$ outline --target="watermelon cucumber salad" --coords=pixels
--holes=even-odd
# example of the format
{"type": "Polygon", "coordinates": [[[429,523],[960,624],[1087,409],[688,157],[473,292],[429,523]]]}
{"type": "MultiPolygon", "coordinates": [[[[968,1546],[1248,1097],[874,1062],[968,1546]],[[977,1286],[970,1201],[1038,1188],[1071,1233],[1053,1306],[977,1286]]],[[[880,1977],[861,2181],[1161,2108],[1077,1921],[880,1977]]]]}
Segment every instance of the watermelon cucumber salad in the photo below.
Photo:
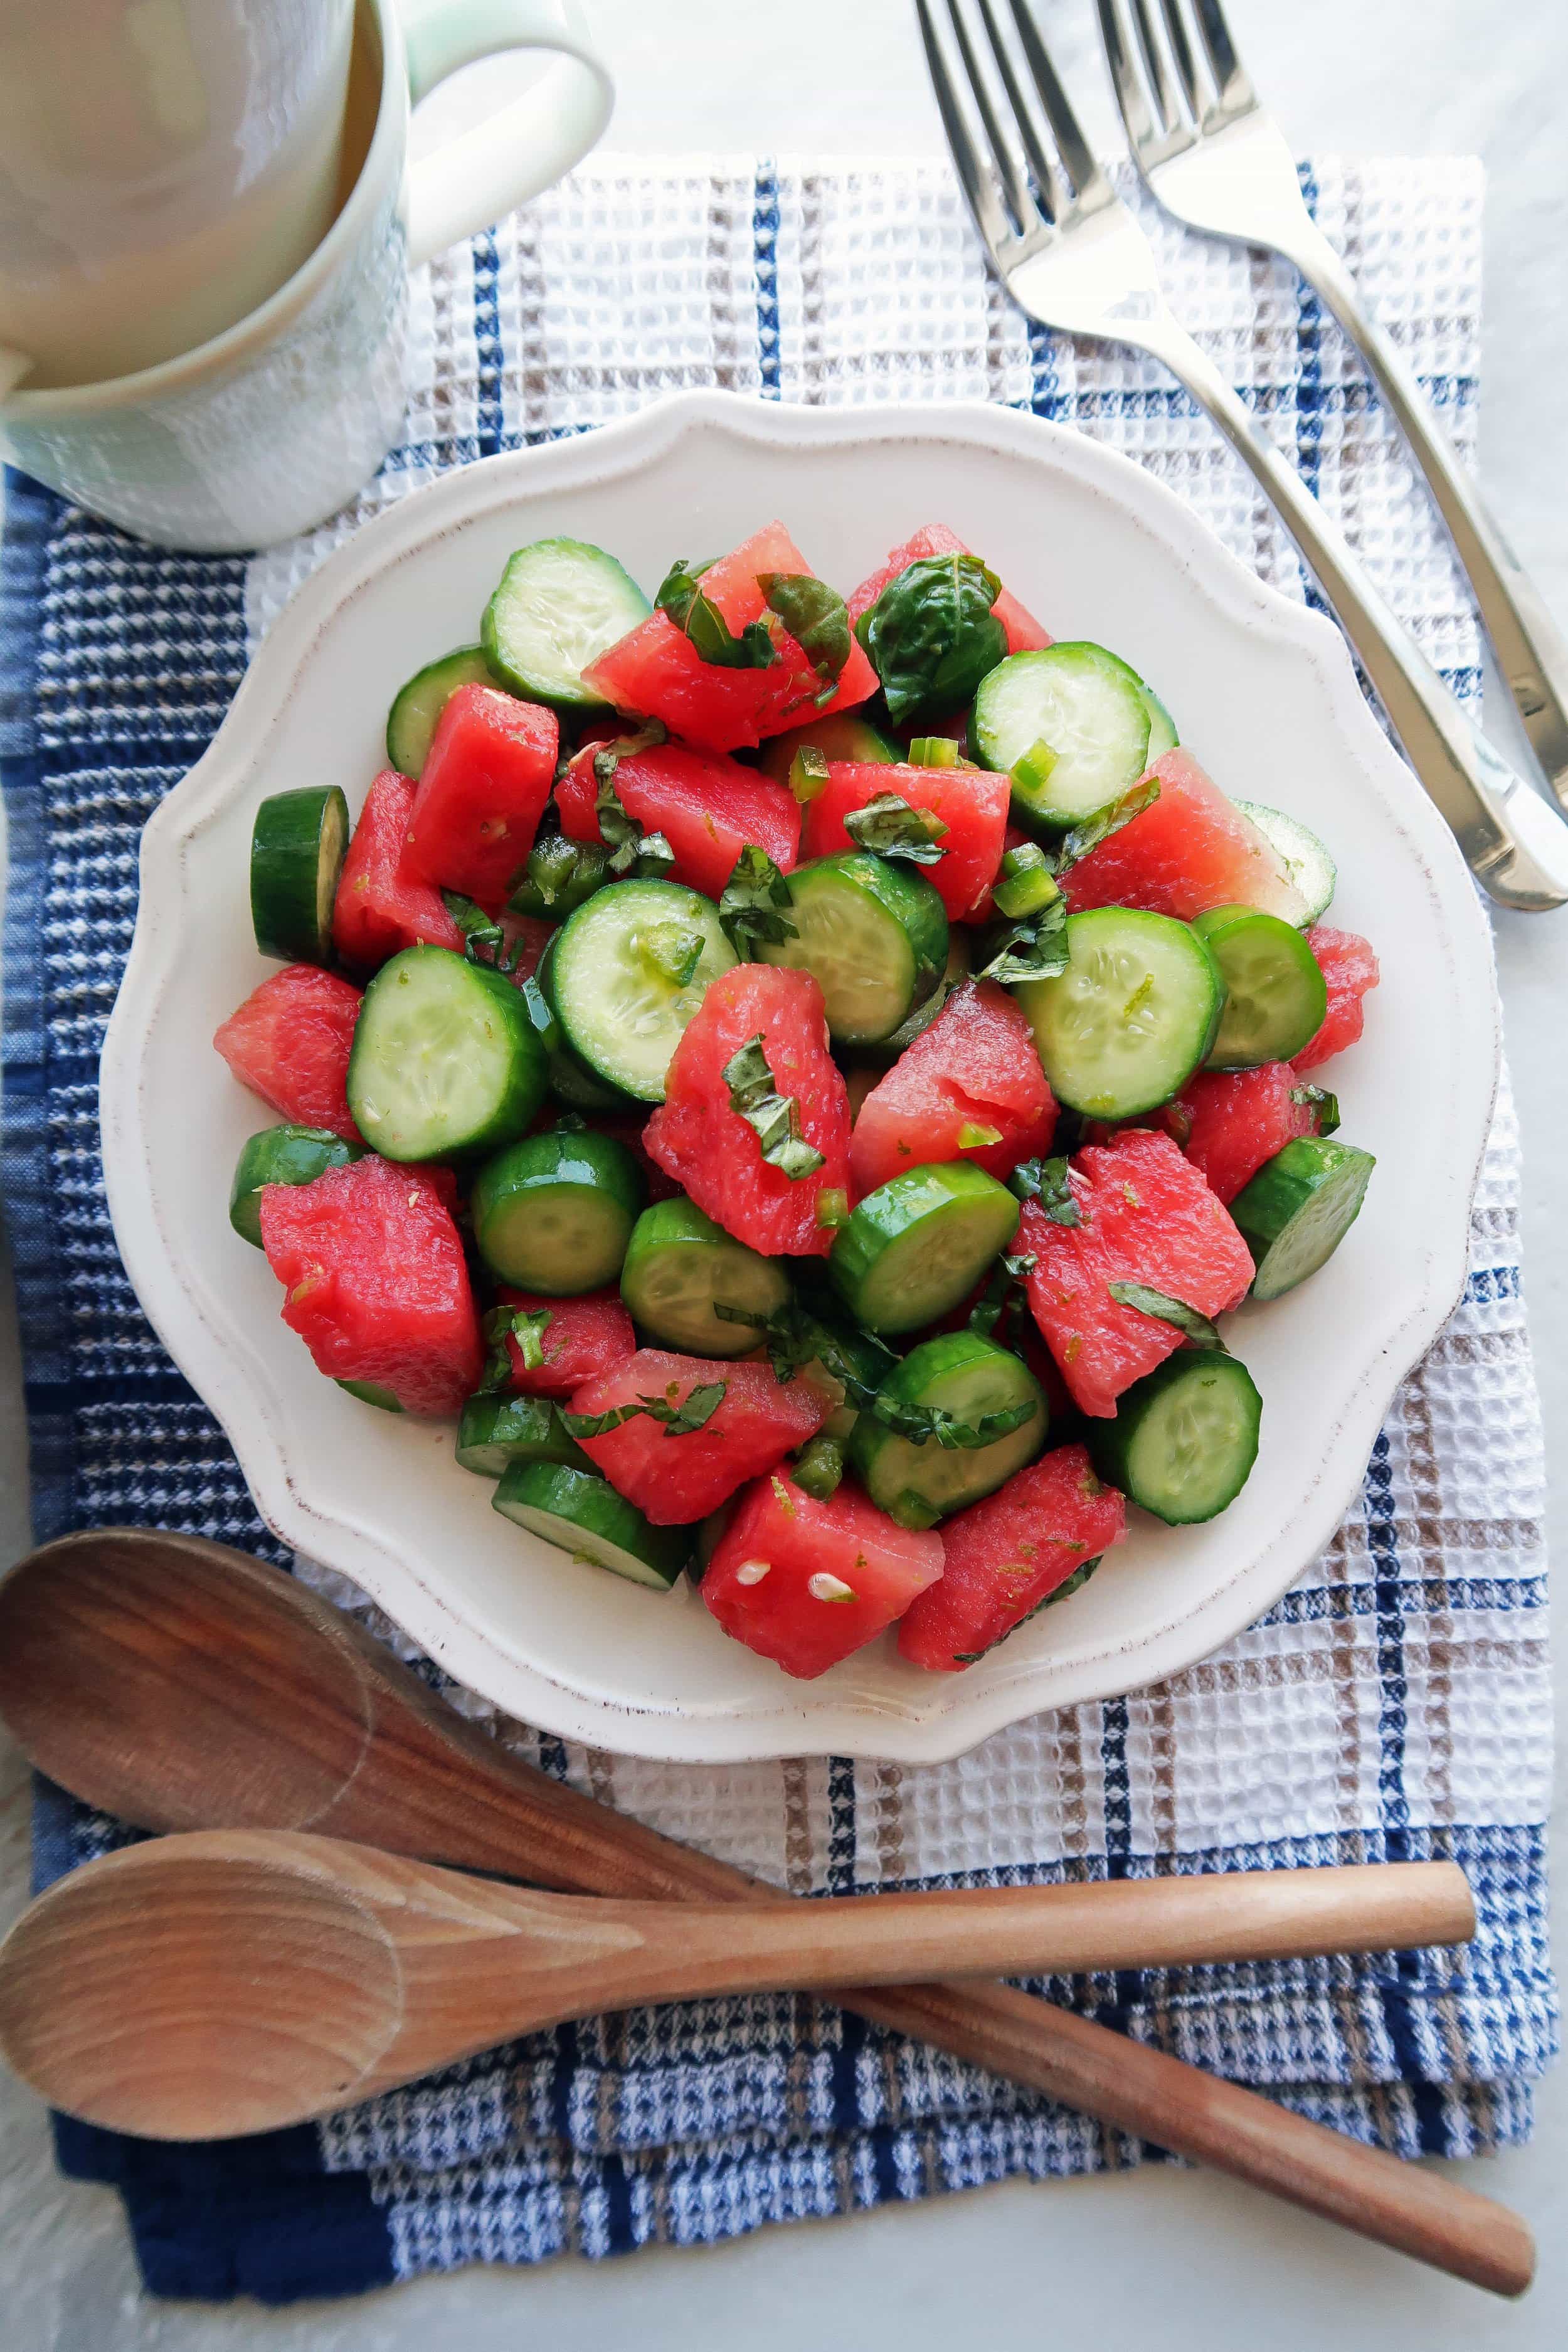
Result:
{"type": "Polygon", "coordinates": [[[1173,1526],[1206,1521],[1237,1497],[1257,1457],[1261,1398],[1215,1318],[1308,1280],[1351,1228],[1373,1169],[1314,1073],[1357,1040],[1378,966],[1366,941],[1326,924],[1336,873],[1323,844],[1289,815],[1215,789],[1152,688],[1111,650],[1048,635],[950,530],[921,529],[847,598],[814,573],[778,522],[714,562],[675,562],[651,604],[611,554],[560,537],[512,555],[471,644],[421,668],[392,703],[386,752],[354,824],[337,782],[278,793],[257,810],[249,879],[257,946],[280,963],[216,1034],[234,1074],[278,1115],[240,1153],[229,1217],[281,1282],[283,1316],[323,1371],[371,1408],[456,1419],[458,1462],[494,1484],[495,1509],[579,1561],[660,1591],[688,1574],[722,1630],[795,1675],[816,1676],[893,1625],[905,1661],[962,1672],[1039,1608],[1075,1592],[1125,1532],[1129,1505],[1173,1526]]]}

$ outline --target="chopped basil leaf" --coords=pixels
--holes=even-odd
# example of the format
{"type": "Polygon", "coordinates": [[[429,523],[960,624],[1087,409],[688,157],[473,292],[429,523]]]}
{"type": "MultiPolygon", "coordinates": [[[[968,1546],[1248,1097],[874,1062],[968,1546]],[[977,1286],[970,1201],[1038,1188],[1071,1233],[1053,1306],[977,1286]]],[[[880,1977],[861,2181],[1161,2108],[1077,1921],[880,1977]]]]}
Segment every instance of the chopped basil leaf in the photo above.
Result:
{"type": "Polygon", "coordinates": [[[1018,1287],[1038,1262],[1034,1253],[1005,1254],[994,1270],[984,1293],[968,1318],[968,1328],[983,1337],[996,1337],[999,1328],[1006,1329],[1021,1307],[1018,1287]]]}
{"type": "Polygon", "coordinates": [[[1071,1188],[1069,1162],[1064,1155],[1020,1163],[1008,1180],[1009,1186],[1021,1200],[1037,1202],[1051,1221],[1067,1227],[1079,1227],[1083,1221],[1071,1188]]]}
{"type": "Polygon", "coordinates": [[[976,1652],[953,1654],[955,1663],[964,1664],[975,1663],[1046,1609],[1070,1597],[1086,1584],[1101,1562],[1101,1555],[1084,1562],[1059,1585],[1048,1593],[1015,1625],[986,1648],[976,1652]]]}
{"type": "Polygon", "coordinates": [[[737,952],[745,957],[759,944],[778,944],[797,935],[797,928],[784,910],[794,905],[789,882],[763,849],[748,842],[742,848],[719,901],[721,922],[737,952]]]}
{"type": "Polygon", "coordinates": [[[942,720],[972,699],[983,677],[1006,656],[1006,633],[991,610],[1000,592],[1000,581],[978,558],[967,553],[952,553],[917,561],[890,582],[857,624],[856,632],[881,682],[889,717],[895,725],[942,720]]]}
{"type": "Polygon", "coordinates": [[[977,976],[1003,982],[1057,977],[1068,969],[1069,958],[1066,935],[1068,916],[1067,901],[1059,897],[1036,915],[1009,924],[999,947],[977,976]]]}
{"type": "Polygon", "coordinates": [[[1338,1131],[1341,1124],[1340,1105],[1336,1095],[1314,1085],[1303,1084],[1291,1087],[1289,1097],[1291,1102],[1315,1108],[1317,1114],[1316,1134],[1321,1137],[1329,1137],[1338,1131]]]}
{"type": "Polygon", "coordinates": [[[1191,1345],[1199,1349],[1228,1352],[1213,1321],[1188,1304],[1136,1281],[1113,1281],[1107,1286],[1110,1297],[1118,1302],[1176,1328],[1191,1345]]]}
{"type": "Polygon", "coordinates": [[[470,962],[492,965],[509,974],[516,962],[515,954],[509,961],[505,950],[505,936],[502,927],[489,917],[470,898],[459,893],[443,888],[440,895],[449,915],[464,936],[464,958],[470,962]]]}
{"type": "Polygon", "coordinates": [[[519,1310],[504,1305],[491,1309],[484,1318],[482,1328],[489,1353],[479,1391],[484,1394],[508,1388],[513,1370],[508,1340],[516,1339],[525,1370],[536,1370],[543,1365],[542,1335],[552,1319],[551,1309],[519,1310]]]}
{"type": "Polygon", "coordinates": [[[1057,846],[1056,869],[1059,876],[1120,829],[1150,807],[1160,795],[1160,781],[1152,775],[1138,782],[1118,798],[1069,829],[1057,846]]]}
{"type": "Polygon", "coordinates": [[[946,853],[938,845],[949,828],[933,812],[914,807],[898,793],[888,791],[879,793],[861,807],[847,814],[843,820],[845,831],[858,848],[891,858],[902,858],[920,865],[933,865],[946,853]]]}
{"type": "Polygon", "coordinates": [[[595,1414],[562,1412],[561,1419],[573,1439],[595,1438],[605,1434],[641,1414],[662,1423],[667,1436],[673,1437],[692,1433],[705,1426],[724,1399],[729,1382],[722,1381],[693,1386],[683,1402],[676,1404],[670,1392],[662,1397],[640,1396],[637,1402],[615,1407],[595,1414]]]}
{"type": "Polygon", "coordinates": [[[703,593],[700,584],[700,572],[708,567],[692,567],[678,559],[661,584],[654,602],[684,635],[704,664],[732,669],[765,669],[777,664],[781,656],[764,623],[748,623],[738,636],[732,633],[716,604],[703,593]]]}
{"type": "Polygon", "coordinates": [[[767,604],[805,655],[823,687],[816,700],[818,708],[832,700],[851,650],[852,642],[845,601],[837,592],[813,575],[771,572],[756,576],[767,604]]]}
{"type": "Polygon", "coordinates": [[[1038,1410],[1037,1399],[1026,1399],[1011,1407],[983,1415],[977,1422],[968,1424],[944,1408],[898,1404],[879,1390],[868,1407],[873,1416],[894,1433],[917,1446],[934,1441],[943,1450],[980,1450],[996,1442],[1035,1417],[1038,1410]]]}
{"type": "Polygon", "coordinates": [[[748,1041],[725,1066],[722,1074],[732,1108],[757,1134],[764,1160],[795,1181],[810,1175],[826,1164],[824,1155],[804,1139],[798,1100],[779,1092],[765,1055],[762,1033],[748,1041]]]}
{"type": "Polygon", "coordinates": [[[622,877],[635,871],[640,877],[663,875],[674,865],[674,853],[663,834],[647,835],[620,801],[614,780],[616,765],[626,746],[606,747],[595,754],[594,769],[596,783],[595,814],[602,838],[613,848],[605,871],[612,877],[622,877]]]}
{"type": "Polygon", "coordinates": [[[582,1413],[561,1410],[561,1421],[573,1439],[596,1438],[611,1432],[644,1412],[645,1407],[641,1401],[607,1409],[598,1413],[582,1413]]]}

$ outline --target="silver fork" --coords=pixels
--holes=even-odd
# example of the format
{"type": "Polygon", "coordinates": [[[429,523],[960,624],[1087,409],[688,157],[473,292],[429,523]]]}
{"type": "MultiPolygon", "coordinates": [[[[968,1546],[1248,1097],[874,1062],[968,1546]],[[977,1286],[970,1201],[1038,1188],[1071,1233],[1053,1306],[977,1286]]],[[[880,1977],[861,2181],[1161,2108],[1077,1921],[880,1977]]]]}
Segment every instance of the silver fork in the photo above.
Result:
{"type": "Polygon", "coordinates": [[[1568,646],[1530,578],[1517,562],[1397,348],[1363,311],[1355,282],[1307,210],[1289,149],[1274,119],[1260,106],[1237,54],[1218,0],[1131,0],[1137,42],[1131,37],[1125,0],[1097,0],[1104,46],[1130,146],[1145,183],[1169,214],[1191,228],[1279,253],[1308,280],[1366,362],[1379,394],[1410,445],[1469,578],[1482,620],[1538,759],[1560,803],[1568,808],[1568,646]]]}
{"type": "Polygon", "coordinates": [[[1016,47],[1005,40],[994,0],[977,0],[983,44],[963,0],[945,0],[957,64],[937,25],[937,0],[915,0],[937,101],[963,187],[994,268],[1019,306],[1044,324],[1143,349],[1163,362],[1226,435],[1277,509],[1355,648],[1424,786],[1455,833],[1467,861],[1491,898],[1512,908],[1539,911],[1568,903],[1568,824],[1519,778],[1479,735],[1373,584],[1342,533],[1254,423],[1244,404],[1163,303],[1148,241],[1090,152],[1024,0],[1005,0],[1016,47]]]}

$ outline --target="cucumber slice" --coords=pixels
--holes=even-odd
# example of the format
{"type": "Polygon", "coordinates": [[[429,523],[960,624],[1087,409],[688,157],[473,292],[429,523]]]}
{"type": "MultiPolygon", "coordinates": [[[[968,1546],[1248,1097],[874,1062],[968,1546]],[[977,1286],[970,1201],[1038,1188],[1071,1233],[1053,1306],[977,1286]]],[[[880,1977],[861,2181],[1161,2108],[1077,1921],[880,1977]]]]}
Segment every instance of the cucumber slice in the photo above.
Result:
{"type": "Polygon", "coordinates": [[[1178,746],[1180,740],[1173,719],[1161,698],[1144,680],[1139,680],[1140,689],[1150,716],[1150,737],[1145,757],[1145,768],[1152,768],[1161,756],[1178,746]]]}
{"type": "Polygon", "coordinates": [[[547,1076],[545,1054],[521,992],[505,975],[446,949],[422,943],[394,955],[369,982],[356,1024],[347,1077],[349,1105],[366,1143],[387,1159],[412,1162],[494,1150],[523,1133],[544,1101],[547,1076]]]}
{"type": "Polygon", "coordinates": [[[386,747],[389,764],[404,775],[416,781],[420,777],[440,716],[449,697],[462,686],[478,683],[494,687],[498,681],[479,645],[461,647],[418,670],[400,689],[390,707],[386,728],[386,747]]]}
{"type": "Polygon", "coordinates": [[[896,742],[854,711],[826,715],[784,733],[771,737],[763,745],[757,764],[778,782],[788,784],[795,754],[804,747],[814,748],[828,761],[852,761],[882,764],[898,762],[903,757],[896,742]]]}
{"type": "Polygon", "coordinates": [[[549,940],[534,974],[523,986],[531,1014],[545,1049],[549,1088],[555,1100],[572,1112],[592,1116],[644,1114],[647,1107],[597,1077],[567,1046],[550,1002],[545,982],[558,934],[549,940]]]}
{"type": "Polygon", "coordinates": [[[961,924],[950,927],[948,954],[942,976],[932,992],[888,1038],[857,1049],[855,1060],[868,1064],[877,1072],[889,1068],[897,1061],[909,1045],[934,1021],[955,989],[973,974],[972,943],[973,935],[961,924]]]}
{"type": "Polygon", "coordinates": [[[688,1574],[693,1583],[700,1584],[713,1556],[728,1528],[735,1508],[735,1499],[731,1499],[719,1507],[698,1524],[693,1532],[692,1556],[688,1563],[688,1574]]]}
{"type": "Polygon", "coordinates": [[[1127,665],[1097,644],[1074,641],[1008,656],[981,682],[969,724],[972,747],[985,767],[1010,772],[1042,744],[1055,758],[1030,762],[1023,777],[1014,775],[1014,815],[1028,829],[1058,834],[1119,797],[1146,772],[1152,718],[1142,682],[1127,665]]]}
{"type": "Polygon", "coordinates": [[[644,1211],[632,1233],[621,1274],[621,1296],[633,1318],[664,1346],[703,1357],[728,1358],[748,1353],[758,1342],[755,1328],[721,1319],[715,1312],[715,1301],[765,1317],[785,1304],[791,1292],[784,1266],[737,1241],[683,1196],[658,1202],[644,1211]]]}
{"type": "Polygon", "coordinates": [[[405,1410],[400,1401],[391,1390],[378,1383],[348,1380],[337,1380],[336,1384],[357,1401],[391,1413],[401,1413],[405,1410]]]}
{"type": "Polygon", "coordinates": [[[328,1167],[345,1165],[364,1156],[364,1146],[345,1140],[329,1130],[283,1123],[252,1135],[242,1148],[232,1181],[229,1202],[229,1220],[236,1233],[259,1249],[263,1245],[259,1220],[259,1194],[264,1186],[275,1183],[296,1185],[310,1183],[328,1167]]]}
{"type": "Polygon", "coordinates": [[[571,1296],[602,1287],[617,1280],[634,1225],[644,1205],[644,1181],[630,1153],[616,1139],[587,1131],[554,1131],[524,1138],[486,1162],[475,1177],[469,1206],[480,1255],[502,1281],[549,1296],[571,1296]]]}
{"type": "Polygon", "coordinates": [[[830,1036],[842,1045],[871,1043],[889,1037],[937,988],[950,948],[947,917],[938,892],[920,872],[859,851],[823,858],[794,871],[789,877],[795,937],[757,947],[758,961],[810,971],[823,989],[830,1036]]]}
{"type": "Polygon", "coordinates": [[[456,1446],[458,1465],[479,1475],[499,1479],[513,1463],[546,1463],[595,1475],[589,1458],[566,1432],[556,1405],[544,1398],[481,1392],[470,1398],[463,1408],[456,1446]]]}
{"type": "Polygon", "coordinates": [[[663,1100],[668,1065],[709,983],[738,961],[712,902],[680,886],[652,879],[614,883],[599,890],[572,915],[553,940],[542,984],[566,1043],[597,1080],[645,1103],[663,1100]],[[689,981],[680,983],[648,950],[653,934],[665,940],[675,931],[698,934],[702,942],[700,959],[689,981]]]}
{"type": "Polygon", "coordinates": [[[1233,1501],[1247,1479],[1258,1454],[1261,1398],[1248,1372],[1237,1358],[1212,1351],[1180,1350],[1121,1394],[1113,1421],[1095,1420],[1087,1424],[1089,1449],[1098,1475],[1151,1514],[1174,1526],[1207,1521],[1233,1501]]]}
{"type": "Polygon", "coordinates": [[[830,1274],[855,1317],[868,1330],[887,1334],[913,1330],[948,1312],[964,1298],[1016,1231],[1021,1209],[1012,1193],[985,1171],[967,1163],[938,1163],[908,1169],[866,1196],[837,1235],[828,1263],[830,1274]]]}
{"type": "Polygon", "coordinates": [[[1294,1139],[1265,1165],[1230,1204],[1230,1213],[1253,1255],[1256,1269],[1251,1296],[1264,1301],[1285,1294],[1317,1271],[1332,1254],[1358,1215],[1375,1161],[1365,1150],[1318,1137],[1294,1139]]]}
{"type": "Polygon", "coordinates": [[[654,1527],[600,1475],[538,1461],[519,1461],[504,1470],[493,1498],[493,1507],[516,1524],[544,1538],[585,1564],[600,1566],[636,1583],[667,1591],[679,1575],[691,1548],[688,1528],[654,1527]]]}
{"type": "Polygon", "coordinates": [[[1289,1061],[1316,1034],[1327,1013],[1327,992],[1324,976],[1301,932],[1275,916],[1239,906],[1226,906],[1198,915],[1191,926],[1213,954],[1226,988],[1226,1003],[1205,1066],[1221,1070],[1249,1068],[1267,1062],[1289,1061]]]}
{"type": "Polygon", "coordinates": [[[849,1464],[872,1500],[904,1527],[925,1527],[993,1492],[1041,1451],[1047,1433],[1049,1411],[1040,1385],[1021,1360],[981,1335],[966,1331],[941,1335],[916,1347],[885,1379],[879,1392],[900,1407],[942,1408],[972,1424],[985,1415],[1033,1402],[1037,1409],[1029,1418],[986,1446],[944,1449],[933,1437],[920,1445],[898,1434],[869,1411],[858,1415],[848,1446],[849,1464]]]}
{"type": "Polygon", "coordinates": [[[1040,1059],[1058,1101],[1095,1118],[1123,1120],[1157,1107],[1177,1093],[1210,1051],[1224,1005],[1224,982],[1213,956],[1193,928],[1163,915],[1112,906],[1070,915],[1065,927],[1069,966],[1057,977],[1017,983],[1013,992],[1034,1032],[1040,1059]]]}
{"type": "Polygon", "coordinates": [[[584,684],[581,673],[598,656],[648,618],[653,608],[616,559],[591,544],[563,537],[539,541],[512,553],[486,609],[481,630],[483,652],[494,674],[516,694],[567,712],[600,711],[608,707],[584,684]]]}
{"type": "Polygon", "coordinates": [[[250,857],[250,900],[256,944],[262,954],[286,961],[328,965],[333,961],[332,908],[350,834],[348,809],[343,793],[335,786],[302,788],[271,795],[262,801],[254,819],[250,857]]]}
{"type": "Polygon", "coordinates": [[[1296,819],[1275,808],[1239,799],[1234,804],[1257,826],[1285,864],[1289,878],[1305,901],[1308,910],[1303,919],[1303,929],[1320,921],[1331,902],[1337,883],[1337,866],[1319,837],[1296,819]]]}

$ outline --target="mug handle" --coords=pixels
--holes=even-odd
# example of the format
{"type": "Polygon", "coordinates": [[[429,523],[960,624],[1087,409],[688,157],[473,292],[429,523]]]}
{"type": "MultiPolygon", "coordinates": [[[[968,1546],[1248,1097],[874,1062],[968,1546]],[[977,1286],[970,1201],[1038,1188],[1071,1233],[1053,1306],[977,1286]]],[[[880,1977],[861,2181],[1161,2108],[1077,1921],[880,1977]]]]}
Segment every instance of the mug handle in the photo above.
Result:
{"type": "Polygon", "coordinates": [[[542,48],[559,52],[558,62],[532,89],[486,121],[456,137],[409,167],[405,196],[409,265],[416,268],[449,246],[490,226],[567,173],[598,140],[611,117],[615,92],[609,70],[595,48],[575,0],[395,0],[405,45],[411,100],[415,105],[437,85],[467,64],[505,49],[542,48]]]}

